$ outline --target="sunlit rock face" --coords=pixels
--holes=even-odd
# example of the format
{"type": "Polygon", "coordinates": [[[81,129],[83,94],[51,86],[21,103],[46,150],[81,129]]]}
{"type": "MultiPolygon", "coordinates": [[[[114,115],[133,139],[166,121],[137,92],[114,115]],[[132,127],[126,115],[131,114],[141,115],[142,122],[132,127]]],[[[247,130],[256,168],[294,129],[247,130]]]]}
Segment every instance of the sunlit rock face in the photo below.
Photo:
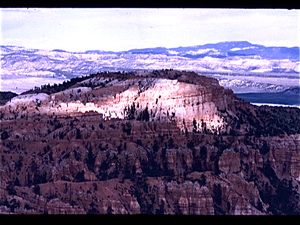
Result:
{"type": "Polygon", "coordinates": [[[5,113],[4,118],[13,118],[15,114],[17,117],[29,113],[42,114],[71,115],[93,111],[103,115],[103,118],[108,119],[116,118],[123,119],[128,117],[128,109],[135,108],[132,117],[139,118],[147,110],[147,118],[140,118],[148,121],[175,122],[182,131],[202,131],[205,129],[215,132],[219,132],[224,122],[222,118],[218,115],[218,107],[223,107],[227,104],[224,95],[225,89],[218,85],[218,81],[212,78],[202,77],[196,75],[198,79],[193,81],[195,74],[189,78],[190,73],[186,73],[186,80],[146,77],[138,76],[133,79],[123,80],[111,77],[110,81],[102,78],[96,79],[94,78],[89,81],[96,85],[106,83],[105,87],[99,86],[95,88],[83,87],[88,81],[77,84],[78,87],[72,88],[64,91],[49,95],[43,93],[39,94],[21,95],[11,100],[6,106],[2,107],[1,111],[5,113]]]}

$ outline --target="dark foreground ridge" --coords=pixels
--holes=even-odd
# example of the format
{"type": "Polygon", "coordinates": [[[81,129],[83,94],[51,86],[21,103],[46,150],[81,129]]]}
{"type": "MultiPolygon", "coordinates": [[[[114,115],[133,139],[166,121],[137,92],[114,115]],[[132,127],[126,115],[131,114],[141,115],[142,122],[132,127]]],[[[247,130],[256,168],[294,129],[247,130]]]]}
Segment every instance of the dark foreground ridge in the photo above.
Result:
{"type": "Polygon", "coordinates": [[[300,132],[299,128],[300,110],[296,108],[254,106],[236,97],[231,90],[220,87],[216,79],[200,76],[192,72],[169,70],[140,73],[100,73],[56,86],[47,86],[24,93],[0,108],[1,159],[0,176],[0,213],[49,214],[157,214],[232,215],[288,215],[300,213],[299,193],[300,175],[300,132]]]}

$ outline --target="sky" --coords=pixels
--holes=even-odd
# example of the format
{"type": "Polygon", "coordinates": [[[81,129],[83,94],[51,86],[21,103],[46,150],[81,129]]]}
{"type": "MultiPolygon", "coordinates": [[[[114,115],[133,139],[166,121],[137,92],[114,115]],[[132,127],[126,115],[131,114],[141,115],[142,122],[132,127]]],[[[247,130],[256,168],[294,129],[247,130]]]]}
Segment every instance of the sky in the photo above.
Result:
{"type": "Polygon", "coordinates": [[[289,47],[300,46],[300,10],[274,9],[168,9],[159,9],[101,8],[84,9],[76,8],[16,8],[2,8],[0,12],[1,28],[0,44],[22,46],[27,48],[44,49],[50,50],[55,49],[61,49],[69,51],[101,50],[108,51],[119,51],[142,48],[191,46],[228,41],[248,41],[254,44],[259,44],[267,46],[284,46],[289,47]]]}

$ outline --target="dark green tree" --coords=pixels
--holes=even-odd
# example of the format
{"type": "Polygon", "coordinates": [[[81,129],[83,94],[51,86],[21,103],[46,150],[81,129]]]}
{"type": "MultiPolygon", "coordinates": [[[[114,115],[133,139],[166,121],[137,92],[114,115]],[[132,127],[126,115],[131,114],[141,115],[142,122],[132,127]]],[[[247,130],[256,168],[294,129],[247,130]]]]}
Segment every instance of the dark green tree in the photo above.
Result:
{"type": "Polygon", "coordinates": [[[197,123],[194,117],[193,122],[193,132],[196,133],[197,131],[197,123]]]}
{"type": "Polygon", "coordinates": [[[79,129],[76,129],[76,139],[81,139],[82,138],[81,133],[79,129]]]}
{"type": "Polygon", "coordinates": [[[8,139],[9,137],[8,132],[7,131],[3,131],[1,135],[1,139],[4,140],[8,139]]]}
{"type": "Polygon", "coordinates": [[[90,171],[93,171],[94,170],[95,158],[94,153],[93,155],[91,144],[88,151],[88,154],[86,160],[87,166],[90,171]]]}
{"type": "Polygon", "coordinates": [[[203,187],[204,186],[206,185],[206,177],[203,173],[201,176],[200,183],[203,187]]]}
{"type": "Polygon", "coordinates": [[[111,206],[108,206],[107,210],[107,214],[110,214],[108,215],[113,214],[114,211],[111,206]]]}
{"type": "Polygon", "coordinates": [[[38,184],[34,186],[34,190],[33,190],[35,194],[40,195],[40,186],[38,184]]]}
{"type": "Polygon", "coordinates": [[[82,182],[86,179],[84,179],[84,174],[85,174],[84,170],[80,171],[79,171],[75,177],[75,181],[78,182],[82,182]]]}

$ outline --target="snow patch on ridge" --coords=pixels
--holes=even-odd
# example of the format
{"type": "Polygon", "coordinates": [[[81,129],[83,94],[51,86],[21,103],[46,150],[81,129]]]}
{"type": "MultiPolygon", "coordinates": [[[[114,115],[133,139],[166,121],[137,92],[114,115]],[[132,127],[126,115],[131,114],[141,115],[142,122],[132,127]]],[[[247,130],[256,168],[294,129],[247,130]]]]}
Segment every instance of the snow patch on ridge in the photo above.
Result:
{"type": "Polygon", "coordinates": [[[253,49],[258,48],[254,46],[250,46],[252,47],[237,48],[233,48],[229,50],[232,51],[238,51],[242,50],[253,49]]]}
{"type": "Polygon", "coordinates": [[[40,102],[45,101],[49,99],[49,95],[48,95],[44,93],[40,93],[38,94],[34,94],[20,95],[15,97],[11,99],[11,101],[6,104],[9,105],[13,106],[19,104],[27,104],[31,102],[35,102],[40,101],[40,102]]]}
{"type": "Polygon", "coordinates": [[[210,51],[217,52],[218,52],[216,49],[212,48],[209,48],[205,49],[200,49],[196,51],[189,51],[185,53],[188,54],[193,55],[204,54],[210,51]]]}

